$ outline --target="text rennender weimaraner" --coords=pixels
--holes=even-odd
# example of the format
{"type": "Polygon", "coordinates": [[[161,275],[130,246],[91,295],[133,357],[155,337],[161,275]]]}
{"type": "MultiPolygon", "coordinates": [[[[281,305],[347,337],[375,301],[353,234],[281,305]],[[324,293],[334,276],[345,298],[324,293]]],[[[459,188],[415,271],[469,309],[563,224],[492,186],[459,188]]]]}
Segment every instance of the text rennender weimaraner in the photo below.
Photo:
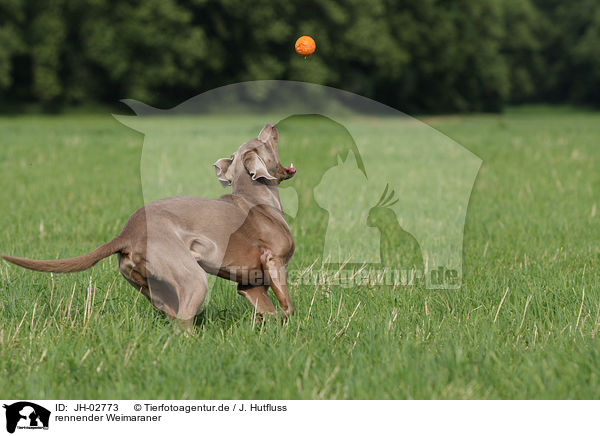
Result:
{"type": "Polygon", "coordinates": [[[219,159],[215,164],[217,177],[224,186],[232,185],[232,194],[222,196],[218,199],[206,199],[198,197],[173,197],[152,202],[142,207],[132,215],[116,238],[85,255],[69,259],[41,260],[2,256],[6,260],[23,267],[39,271],[64,273],[82,271],[114,253],[118,255],[120,273],[135,287],[142,292],[156,308],[190,328],[205,298],[208,286],[207,273],[238,282],[238,292],[249,300],[259,315],[274,313],[274,307],[266,292],[270,284],[286,316],[295,312],[288,293],[285,268],[294,251],[294,241],[283,214],[278,188],[280,181],[293,177],[296,171],[294,167],[284,168],[279,161],[277,145],[278,133],[273,124],[267,124],[256,138],[245,143],[229,158],[219,159]]]}

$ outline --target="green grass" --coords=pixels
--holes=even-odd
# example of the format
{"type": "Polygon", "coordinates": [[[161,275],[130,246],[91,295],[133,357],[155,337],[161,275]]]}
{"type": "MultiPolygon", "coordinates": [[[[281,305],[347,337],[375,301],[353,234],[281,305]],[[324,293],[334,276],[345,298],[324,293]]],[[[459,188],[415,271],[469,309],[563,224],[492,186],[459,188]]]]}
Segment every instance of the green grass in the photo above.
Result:
{"type": "MultiPolygon", "coordinates": [[[[0,266],[0,391],[5,398],[148,398],[183,399],[208,398],[357,399],[600,398],[600,345],[596,336],[600,322],[600,113],[537,108],[494,115],[437,117],[424,120],[484,159],[473,190],[465,227],[463,285],[456,291],[426,290],[419,286],[391,289],[296,286],[290,292],[298,313],[285,326],[276,320],[253,328],[251,308],[229,282],[220,281],[190,338],[182,335],[118,274],[115,256],[105,260],[89,271],[71,275],[51,275],[27,271],[3,262],[0,266]]],[[[0,195],[0,252],[42,258],[68,257],[88,251],[116,235],[130,214],[144,203],[139,171],[143,137],[106,115],[0,117],[0,168],[3,180],[0,195]]],[[[301,248],[311,240],[299,241],[294,261],[297,266],[309,266],[315,254],[301,248]]],[[[238,145],[227,141],[217,146],[230,152],[238,145]]]]}

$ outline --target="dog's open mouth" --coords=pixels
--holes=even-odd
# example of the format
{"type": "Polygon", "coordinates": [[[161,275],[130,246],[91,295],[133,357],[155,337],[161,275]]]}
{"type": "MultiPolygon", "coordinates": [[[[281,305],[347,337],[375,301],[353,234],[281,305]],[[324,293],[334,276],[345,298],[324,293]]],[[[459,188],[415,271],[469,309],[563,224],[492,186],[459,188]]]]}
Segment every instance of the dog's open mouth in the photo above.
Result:
{"type": "Polygon", "coordinates": [[[296,173],[296,169],[293,164],[292,162],[290,165],[290,167],[285,167],[286,172],[290,175],[291,178],[296,173]]]}
{"type": "Polygon", "coordinates": [[[280,179],[283,180],[289,179],[294,176],[296,172],[296,168],[294,166],[292,162],[289,167],[284,167],[280,164],[280,179]]]}

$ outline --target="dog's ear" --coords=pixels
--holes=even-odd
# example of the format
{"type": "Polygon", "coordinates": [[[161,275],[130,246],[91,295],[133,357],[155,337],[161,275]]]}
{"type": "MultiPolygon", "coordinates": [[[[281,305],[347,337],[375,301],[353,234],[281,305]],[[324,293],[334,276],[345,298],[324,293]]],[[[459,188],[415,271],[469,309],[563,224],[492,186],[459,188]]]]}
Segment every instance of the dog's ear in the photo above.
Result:
{"type": "Polygon", "coordinates": [[[244,166],[251,175],[253,180],[258,180],[256,179],[262,178],[270,180],[276,180],[276,177],[273,177],[268,171],[265,163],[261,157],[254,151],[249,151],[244,154],[243,161],[244,166]]]}
{"type": "Polygon", "coordinates": [[[217,177],[221,183],[223,187],[231,185],[232,181],[232,171],[230,171],[231,165],[234,159],[235,155],[230,158],[222,158],[218,160],[213,164],[215,167],[217,177]]]}
{"type": "Polygon", "coordinates": [[[263,142],[268,143],[272,141],[276,143],[277,143],[278,137],[278,132],[277,130],[272,123],[267,123],[263,128],[259,134],[257,138],[258,139],[263,142]]]}

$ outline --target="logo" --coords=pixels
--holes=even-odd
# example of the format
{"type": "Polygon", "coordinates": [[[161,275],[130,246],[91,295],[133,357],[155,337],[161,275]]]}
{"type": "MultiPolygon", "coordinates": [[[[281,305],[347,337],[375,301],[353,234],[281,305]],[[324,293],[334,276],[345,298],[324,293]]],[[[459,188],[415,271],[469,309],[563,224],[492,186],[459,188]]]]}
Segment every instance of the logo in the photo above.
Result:
{"type": "MultiPolygon", "coordinates": [[[[140,168],[144,203],[175,196],[197,196],[217,198],[225,193],[212,168],[213,163],[231,153],[259,131],[266,121],[275,123],[279,133],[278,150],[280,161],[295,164],[299,174],[279,186],[278,196],[297,247],[311,266],[307,270],[297,254],[286,271],[306,284],[322,278],[335,285],[341,275],[348,273],[352,286],[363,287],[363,272],[370,284],[397,286],[419,285],[429,289],[457,289],[461,287],[463,268],[463,232],[472,188],[482,162],[480,158],[429,125],[382,104],[348,92],[310,83],[269,80],[232,84],[197,95],[168,110],[157,109],[134,100],[123,100],[137,116],[115,116],[120,122],[144,134],[140,168]]],[[[215,276],[208,276],[209,290],[215,284],[215,276]]],[[[214,265],[222,265],[223,258],[211,258],[214,265]]],[[[151,211],[146,210],[146,220],[152,221],[151,211]]]]}
{"type": "Polygon", "coordinates": [[[45,408],[34,403],[22,401],[7,405],[2,405],[6,410],[6,428],[9,433],[14,433],[16,429],[41,429],[48,430],[49,422],[51,412],[45,408]]]}

